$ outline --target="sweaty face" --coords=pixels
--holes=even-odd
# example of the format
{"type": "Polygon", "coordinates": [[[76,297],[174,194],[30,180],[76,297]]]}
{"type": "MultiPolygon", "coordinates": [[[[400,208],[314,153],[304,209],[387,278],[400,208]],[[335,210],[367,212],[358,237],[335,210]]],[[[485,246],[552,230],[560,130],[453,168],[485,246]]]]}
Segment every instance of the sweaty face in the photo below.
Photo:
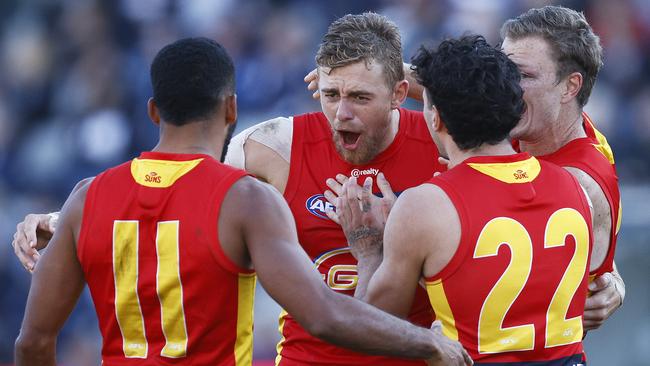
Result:
{"type": "Polygon", "coordinates": [[[524,92],[523,98],[526,105],[526,109],[519,123],[511,132],[511,138],[532,142],[540,140],[544,135],[546,129],[557,121],[561,105],[561,83],[557,82],[556,74],[557,66],[552,57],[552,51],[547,41],[539,37],[532,36],[514,40],[506,37],[502,45],[503,52],[519,67],[521,74],[521,80],[520,84],[524,92]]]}
{"type": "Polygon", "coordinates": [[[370,161],[391,144],[394,137],[391,133],[391,104],[393,92],[388,87],[383,74],[383,66],[376,63],[367,64],[362,61],[357,63],[335,68],[328,74],[319,67],[319,79],[320,99],[323,112],[329,121],[333,131],[333,139],[337,150],[341,157],[350,163],[360,165],[370,161]]]}

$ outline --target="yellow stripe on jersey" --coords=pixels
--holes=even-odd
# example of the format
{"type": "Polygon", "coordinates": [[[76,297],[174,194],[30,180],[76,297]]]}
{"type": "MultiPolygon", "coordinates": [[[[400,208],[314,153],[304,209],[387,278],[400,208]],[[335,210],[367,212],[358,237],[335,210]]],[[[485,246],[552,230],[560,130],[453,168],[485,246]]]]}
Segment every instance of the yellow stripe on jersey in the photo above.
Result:
{"type": "Polygon", "coordinates": [[[278,343],[276,347],[276,351],[277,353],[275,361],[275,366],[279,366],[282,359],[281,352],[283,348],[283,345],[286,339],[283,332],[285,324],[285,319],[288,314],[283,308],[279,316],[279,325],[278,329],[280,334],[282,338],[281,339],[278,343]]]}
{"type": "Polygon", "coordinates": [[[620,197],[619,199],[619,205],[617,221],[615,231],[615,235],[618,235],[621,225],[622,211],[622,203],[620,197]]]}
{"type": "Polygon", "coordinates": [[[539,161],[536,158],[532,157],[528,159],[521,161],[506,163],[468,163],[468,166],[482,173],[500,181],[511,184],[523,183],[527,183],[532,181],[539,175],[541,168],[539,161]]]}
{"type": "Polygon", "coordinates": [[[605,136],[592,125],[598,144],[593,144],[594,147],[605,156],[612,165],[616,163],[615,162],[613,152],[605,136]]]}
{"type": "Polygon", "coordinates": [[[443,287],[442,280],[432,281],[434,282],[425,281],[426,288],[430,302],[435,313],[437,319],[442,321],[442,330],[444,335],[451,339],[458,341],[458,332],[455,325],[455,320],[449,304],[443,287]]]}
{"type": "Polygon", "coordinates": [[[196,167],[204,158],[186,161],[173,161],[163,160],[141,159],[134,158],[131,164],[131,173],[134,179],[138,184],[149,187],[158,188],[166,188],[174,184],[180,178],[196,167]]]}
{"type": "Polygon", "coordinates": [[[188,339],[186,325],[186,321],[183,306],[183,290],[180,276],[179,253],[179,221],[167,221],[157,223],[156,249],[157,253],[157,292],[161,306],[162,329],[166,341],[160,356],[174,358],[186,357],[188,339]]]}
{"type": "Polygon", "coordinates": [[[146,358],[148,349],[144,326],[144,322],[137,291],[138,267],[138,221],[121,221],[115,220],[113,228],[113,268],[115,287],[115,311],[119,327],[122,334],[124,355],[128,358],[146,358]]]}
{"type": "Polygon", "coordinates": [[[253,346],[253,306],[255,293],[256,277],[254,273],[250,274],[239,274],[238,287],[237,332],[234,351],[235,355],[236,366],[249,366],[252,364],[253,346]]]}

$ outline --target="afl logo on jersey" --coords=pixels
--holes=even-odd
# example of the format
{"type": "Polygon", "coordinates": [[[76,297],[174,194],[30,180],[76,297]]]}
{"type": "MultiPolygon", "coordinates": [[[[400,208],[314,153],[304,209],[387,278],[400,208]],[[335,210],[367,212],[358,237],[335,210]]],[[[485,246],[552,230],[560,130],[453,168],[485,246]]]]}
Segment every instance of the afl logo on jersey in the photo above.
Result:
{"type": "Polygon", "coordinates": [[[335,210],[335,207],[327,201],[323,194],[317,194],[308,198],[306,202],[306,209],[312,214],[320,218],[329,219],[326,213],[326,210],[335,210]]]}

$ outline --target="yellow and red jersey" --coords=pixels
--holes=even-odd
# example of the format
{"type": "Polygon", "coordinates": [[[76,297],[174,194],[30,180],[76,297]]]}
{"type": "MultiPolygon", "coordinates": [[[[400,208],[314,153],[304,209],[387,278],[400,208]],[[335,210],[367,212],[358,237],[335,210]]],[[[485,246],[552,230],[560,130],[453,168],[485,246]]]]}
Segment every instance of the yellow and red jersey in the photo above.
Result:
{"type": "MultiPolygon", "coordinates": [[[[422,113],[401,109],[399,130],[392,144],[369,163],[362,165],[352,165],[341,158],[335,148],[330,125],[323,113],[313,113],[294,117],[290,173],[284,195],[293,213],[297,226],[300,243],[312,260],[328,286],[338,292],[353,296],[357,281],[356,261],[351,254],[344,234],[340,226],[329,219],[324,211],[330,206],[322,193],[328,189],[324,181],[339,174],[358,177],[361,182],[368,176],[375,178],[379,172],[384,174],[397,194],[406,189],[420,184],[432,177],[434,172],[445,169],[437,161],[438,153],[427,127],[422,113]]],[[[423,361],[405,360],[359,354],[327,343],[309,335],[290,315],[283,312],[280,321],[280,330],[283,337],[278,346],[277,364],[282,365],[423,365],[423,361]]],[[[409,318],[413,322],[427,327],[432,323],[433,315],[424,290],[418,289],[409,318]]],[[[374,194],[380,193],[375,183],[373,189],[374,194]]]]}
{"type": "Polygon", "coordinates": [[[573,365],[582,363],[582,315],[587,293],[588,270],[592,244],[590,211],[585,195],[576,179],[564,169],[524,153],[506,156],[473,157],[428,182],[441,188],[454,204],[460,220],[461,232],[459,247],[447,266],[438,273],[425,279],[429,297],[437,318],[443,322],[443,334],[460,342],[477,364],[533,365],[537,362],[553,365],[573,365]]]}
{"type": "Polygon", "coordinates": [[[597,130],[587,114],[583,112],[583,127],[588,137],[573,140],[552,154],[538,157],[564,167],[572,167],[582,170],[598,183],[609,204],[611,219],[610,243],[606,257],[602,265],[591,273],[595,275],[600,275],[604,273],[613,271],[613,266],[617,237],[621,222],[621,199],[618,184],[618,180],[613,153],[604,135],[597,130]]]}
{"type": "Polygon", "coordinates": [[[103,340],[102,355],[103,365],[250,365],[252,361],[252,325],[255,273],[230,261],[222,250],[218,237],[218,220],[221,204],[228,188],[247,173],[224,165],[206,155],[176,154],[145,152],[138,158],[106,171],[95,178],[87,193],[77,253],[96,308],[103,340]]]}

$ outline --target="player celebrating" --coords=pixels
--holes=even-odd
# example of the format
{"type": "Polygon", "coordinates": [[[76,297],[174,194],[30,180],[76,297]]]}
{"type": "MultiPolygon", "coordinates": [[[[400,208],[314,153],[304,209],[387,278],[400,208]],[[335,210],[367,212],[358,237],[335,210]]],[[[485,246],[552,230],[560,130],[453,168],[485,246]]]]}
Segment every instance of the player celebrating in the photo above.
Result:
{"type": "Polygon", "coordinates": [[[449,156],[450,170],[401,195],[389,216],[383,237],[381,219],[373,216],[369,177],[364,184],[361,207],[358,200],[359,188],[354,177],[344,185],[337,212],[351,241],[352,252],[359,261],[359,284],[356,295],[377,306],[400,316],[406,313],[419,280],[424,276],[430,301],[448,336],[461,342],[477,363],[518,365],[535,364],[572,365],[583,364],[583,332],[581,316],[587,293],[589,258],[592,252],[591,215],[586,195],[575,178],[566,170],[525,153],[516,153],[509,142],[509,133],[517,124],[524,109],[519,70],[503,52],[488,45],[481,36],[465,36],[460,39],[443,41],[437,50],[421,48],[413,61],[417,78],[425,88],[424,113],[441,154],[449,156]]]}
{"type": "Polygon", "coordinates": [[[409,357],[430,358],[431,364],[472,364],[460,345],[437,332],[417,327],[327,288],[298,244],[294,223],[286,204],[274,189],[241,171],[218,162],[229,126],[235,123],[237,115],[233,64],[223,47],[209,39],[183,39],[162,49],[151,64],[151,76],[154,94],[147,107],[152,121],[160,126],[160,141],[154,149],[78,185],[63,207],[60,222],[47,252],[40,261],[33,278],[22,328],[16,343],[16,365],[54,365],[56,336],[87,282],[96,308],[103,338],[102,365],[150,365],[171,364],[214,365],[250,365],[252,360],[252,312],[256,270],[267,291],[314,335],[355,350],[409,357]]]}

